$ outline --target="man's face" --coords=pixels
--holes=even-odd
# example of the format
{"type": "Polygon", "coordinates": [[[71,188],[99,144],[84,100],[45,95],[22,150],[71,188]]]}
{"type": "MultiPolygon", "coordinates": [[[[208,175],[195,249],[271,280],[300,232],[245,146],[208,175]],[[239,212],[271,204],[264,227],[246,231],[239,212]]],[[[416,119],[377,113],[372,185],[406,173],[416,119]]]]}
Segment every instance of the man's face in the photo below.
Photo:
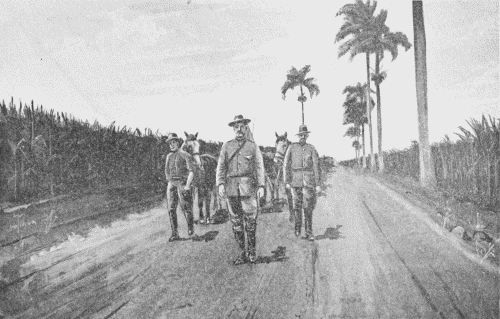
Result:
{"type": "Polygon", "coordinates": [[[245,138],[247,129],[248,129],[246,124],[242,123],[237,123],[233,125],[233,129],[235,133],[235,135],[237,139],[241,139],[245,138]]]}
{"type": "Polygon", "coordinates": [[[306,141],[309,135],[308,133],[302,133],[304,134],[300,134],[299,137],[299,142],[302,143],[306,143],[306,141]]]}
{"type": "Polygon", "coordinates": [[[170,150],[173,152],[177,151],[179,147],[179,142],[177,140],[173,140],[169,142],[170,150]]]}

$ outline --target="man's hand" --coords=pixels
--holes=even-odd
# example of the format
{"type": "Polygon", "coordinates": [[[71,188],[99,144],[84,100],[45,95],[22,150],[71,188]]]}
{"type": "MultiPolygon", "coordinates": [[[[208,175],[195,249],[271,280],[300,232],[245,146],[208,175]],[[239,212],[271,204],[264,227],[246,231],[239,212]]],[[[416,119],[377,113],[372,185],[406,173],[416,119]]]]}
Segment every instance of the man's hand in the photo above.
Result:
{"type": "Polygon", "coordinates": [[[190,186],[186,185],[184,187],[184,191],[190,191],[191,190],[190,186]]]}
{"type": "Polygon", "coordinates": [[[257,193],[259,198],[263,198],[265,194],[265,192],[264,187],[260,186],[257,193]]]}
{"type": "Polygon", "coordinates": [[[219,191],[219,196],[224,198],[226,194],[225,192],[225,188],[223,184],[221,184],[220,186],[219,184],[218,193],[219,191]]]}
{"type": "Polygon", "coordinates": [[[318,193],[318,195],[321,191],[321,187],[320,186],[316,186],[316,193],[318,193]]]}
{"type": "Polygon", "coordinates": [[[291,189],[291,185],[287,183],[286,186],[285,184],[286,189],[291,189]]]}

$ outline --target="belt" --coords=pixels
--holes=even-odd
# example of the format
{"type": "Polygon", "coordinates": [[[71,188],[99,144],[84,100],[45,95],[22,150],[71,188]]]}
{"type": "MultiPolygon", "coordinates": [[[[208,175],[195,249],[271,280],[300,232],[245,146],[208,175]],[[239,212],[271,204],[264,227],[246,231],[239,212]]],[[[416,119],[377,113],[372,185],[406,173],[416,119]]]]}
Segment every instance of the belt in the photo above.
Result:
{"type": "Polygon", "coordinates": [[[172,177],[171,179],[174,181],[187,181],[187,178],[181,177],[172,177]]]}
{"type": "Polygon", "coordinates": [[[300,168],[292,168],[293,171],[307,171],[311,172],[313,170],[308,168],[298,167],[300,168]]]}
{"type": "Polygon", "coordinates": [[[247,173],[246,174],[242,174],[232,175],[228,176],[228,178],[232,178],[247,177],[251,177],[252,175],[247,173]]]}

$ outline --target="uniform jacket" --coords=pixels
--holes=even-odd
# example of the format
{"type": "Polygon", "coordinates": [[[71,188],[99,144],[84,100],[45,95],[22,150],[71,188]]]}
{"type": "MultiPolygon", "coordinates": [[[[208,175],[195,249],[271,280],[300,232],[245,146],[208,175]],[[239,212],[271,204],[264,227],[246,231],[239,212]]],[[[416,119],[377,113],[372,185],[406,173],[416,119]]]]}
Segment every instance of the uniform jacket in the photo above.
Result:
{"type": "Polygon", "coordinates": [[[284,161],[284,180],[285,184],[289,184],[293,187],[307,187],[314,188],[320,184],[319,156],[314,146],[306,143],[303,146],[299,143],[292,143],[287,150],[284,161]]]}
{"type": "Polygon", "coordinates": [[[192,156],[183,150],[179,149],[178,151],[169,153],[166,158],[165,170],[166,180],[169,182],[175,181],[179,181],[186,182],[189,172],[194,172],[195,166],[192,156]]]}
{"type": "Polygon", "coordinates": [[[262,155],[257,145],[252,141],[247,139],[243,147],[229,163],[229,159],[238,149],[241,142],[234,139],[223,144],[218,161],[216,176],[216,180],[217,186],[224,184],[227,196],[237,196],[239,191],[241,196],[255,196],[257,186],[265,186],[265,175],[262,155]]]}

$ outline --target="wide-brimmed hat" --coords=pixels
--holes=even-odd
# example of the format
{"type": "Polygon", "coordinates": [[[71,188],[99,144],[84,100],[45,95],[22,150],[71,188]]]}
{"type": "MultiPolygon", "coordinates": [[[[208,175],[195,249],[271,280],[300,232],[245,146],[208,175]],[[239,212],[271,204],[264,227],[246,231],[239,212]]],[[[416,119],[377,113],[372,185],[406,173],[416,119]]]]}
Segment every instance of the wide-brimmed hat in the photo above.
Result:
{"type": "Polygon", "coordinates": [[[173,140],[177,140],[181,145],[183,142],[182,138],[179,138],[176,133],[169,133],[165,142],[168,143],[173,140]]]}
{"type": "Polygon", "coordinates": [[[249,119],[244,118],[243,115],[237,115],[233,118],[235,119],[227,125],[232,126],[233,126],[237,123],[242,122],[245,124],[247,124],[252,121],[249,119]]]}
{"type": "Polygon", "coordinates": [[[300,125],[299,128],[299,133],[295,134],[298,135],[300,135],[308,133],[312,133],[309,131],[308,130],[308,129],[306,125],[300,125]]]}

